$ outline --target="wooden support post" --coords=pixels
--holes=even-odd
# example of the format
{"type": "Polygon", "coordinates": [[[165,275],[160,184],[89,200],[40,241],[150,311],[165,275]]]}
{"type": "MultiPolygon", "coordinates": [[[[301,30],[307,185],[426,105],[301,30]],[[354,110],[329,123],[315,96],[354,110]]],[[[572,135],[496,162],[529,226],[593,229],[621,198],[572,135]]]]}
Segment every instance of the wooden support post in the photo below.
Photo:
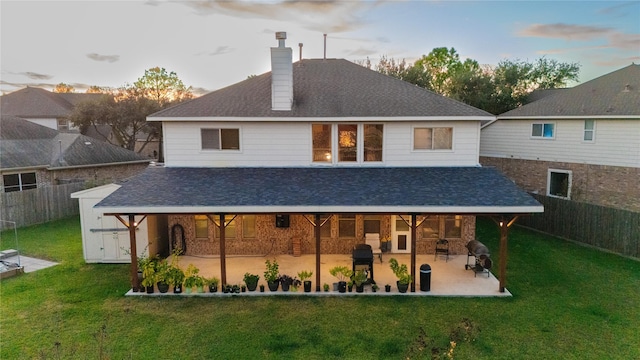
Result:
{"type": "Polygon", "coordinates": [[[411,287],[411,292],[415,292],[416,276],[415,272],[416,264],[416,252],[417,218],[416,214],[412,214],[411,217],[411,225],[410,223],[411,229],[411,269],[410,273],[412,278],[411,287]]]}
{"type": "Polygon", "coordinates": [[[507,249],[508,237],[508,227],[507,223],[504,219],[499,222],[500,232],[500,242],[499,255],[500,259],[499,276],[499,292],[505,292],[506,280],[507,249]]]}
{"type": "Polygon", "coordinates": [[[130,243],[131,267],[130,272],[131,280],[131,284],[133,292],[138,292],[140,284],[139,285],[138,280],[137,271],[138,273],[136,238],[136,232],[135,215],[129,213],[129,220],[127,226],[129,231],[130,243]]]}
{"type": "Polygon", "coordinates": [[[322,226],[320,214],[315,214],[315,221],[314,228],[315,236],[316,250],[315,249],[316,256],[316,265],[315,269],[316,275],[316,293],[321,291],[320,275],[321,267],[320,261],[321,263],[321,258],[320,254],[321,250],[321,226],[322,226]]]}
{"type": "Polygon", "coordinates": [[[220,214],[219,230],[220,236],[220,261],[221,271],[220,269],[221,277],[221,285],[223,286],[227,284],[226,277],[226,258],[225,235],[225,230],[226,226],[225,219],[225,214],[220,214]]]}

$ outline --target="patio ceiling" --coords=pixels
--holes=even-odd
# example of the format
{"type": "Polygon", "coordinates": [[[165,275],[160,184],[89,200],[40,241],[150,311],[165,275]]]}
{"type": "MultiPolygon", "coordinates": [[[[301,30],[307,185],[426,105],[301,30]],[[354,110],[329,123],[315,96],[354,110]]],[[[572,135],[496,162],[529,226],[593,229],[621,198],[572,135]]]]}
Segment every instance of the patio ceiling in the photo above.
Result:
{"type": "Polygon", "coordinates": [[[521,214],[543,212],[543,206],[495,169],[483,167],[364,167],[246,168],[179,168],[149,167],[145,172],[121,184],[121,187],[96,205],[105,214],[244,213],[360,213],[521,214]]]}

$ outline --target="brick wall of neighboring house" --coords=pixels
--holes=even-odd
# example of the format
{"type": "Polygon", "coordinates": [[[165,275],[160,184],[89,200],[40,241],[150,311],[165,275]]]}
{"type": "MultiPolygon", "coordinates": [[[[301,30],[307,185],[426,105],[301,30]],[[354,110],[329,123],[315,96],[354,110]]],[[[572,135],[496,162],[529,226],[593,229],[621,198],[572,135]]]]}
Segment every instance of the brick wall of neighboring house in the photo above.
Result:
{"type": "Polygon", "coordinates": [[[528,160],[506,158],[480,157],[481,166],[494,166],[526,191],[543,195],[547,195],[547,179],[548,169],[565,170],[570,170],[572,174],[572,179],[570,199],[583,202],[632,211],[640,211],[640,168],[633,168],[612,166],[528,160]]]}
{"type": "MultiPolygon", "coordinates": [[[[301,215],[291,215],[289,228],[276,228],[275,223],[275,215],[256,215],[256,233],[254,238],[248,238],[242,235],[242,216],[236,217],[235,222],[236,236],[232,238],[226,237],[225,248],[227,255],[256,255],[279,254],[293,254],[293,238],[299,238],[301,242],[301,254],[315,254],[315,238],[313,226],[301,215]]],[[[180,225],[184,230],[187,255],[218,255],[220,247],[219,239],[216,235],[215,225],[209,222],[207,238],[195,238],[195,220],[193,215],[170,215],[168,229],[170,236],[170,242],[174,241],[171,237],[172,230],[175,225],[180,225]]],[[[356,237],[348,239],[338,238],[338,218],[334,215],[330,220],[332,224],[330,238],[321,238],[321,254],[350,254],[356,244],[364,243],[363,222],[363,215],[356,215],[356,237]]],[[[475,216],[463,216],[461,228],[462,237],[458,239],[450,239],[450,254],[467,254],[466,243],[475,238],[475,229],[476,221],[475,216]]],[[[436,238],[422,239],[422,230],[420,226],[417,230],[416,248],[417,254],[430,254],[434,253],[436,238]]],[[[381,237],[390,237],[390,216],[381,216],[381,237]]],[[[215,221],[219,223],[219,216],[214,216],[215,221]]],[[[176,239],[178,245],[182,239],[176,239]]],[[[309,219],[314,220],[310,214],[309,219]]]]}
{"type": "Polygon", "coordinates": [[[73,182],[85,182],[88,187],[98,186],[123,180],[138,174],[148,167],[148,163],[139,163],[137,164],[128,164],[107,166],[78,168],[58,170],[53,170],[47,171],[47,182],[54,185],[73,182]]]}

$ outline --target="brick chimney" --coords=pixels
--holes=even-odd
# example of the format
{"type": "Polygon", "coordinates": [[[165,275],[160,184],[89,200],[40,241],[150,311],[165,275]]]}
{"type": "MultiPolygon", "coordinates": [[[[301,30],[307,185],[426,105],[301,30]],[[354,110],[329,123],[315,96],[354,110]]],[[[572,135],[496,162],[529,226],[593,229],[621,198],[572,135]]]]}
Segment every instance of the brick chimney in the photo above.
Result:
{"type": "Polygon", "coordinates": [[[272,110],[277,110],[290,111],[292,108],[293,98],[292,49],[285,46],[286,32],[276,32],[276,37],[280,46],[271,48],[272,83],[271,89],[272,97],[272,110]]]}

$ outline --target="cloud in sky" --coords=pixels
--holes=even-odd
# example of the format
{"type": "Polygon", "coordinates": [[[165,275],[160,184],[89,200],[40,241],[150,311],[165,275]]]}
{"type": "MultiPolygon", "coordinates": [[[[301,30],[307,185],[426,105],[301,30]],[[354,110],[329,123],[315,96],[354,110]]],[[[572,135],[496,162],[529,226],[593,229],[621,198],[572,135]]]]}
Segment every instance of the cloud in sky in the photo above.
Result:
{"type": "Polygon", "coordinates": [[[27,77],[34,80],[48,80],[54,77],[53,75],[43,74],[34,72],[30,72],[29,71],[25,72],[13,72],[10,74],[26,76],[27,77]]]}
{"type": "Polygon", "coordinates": [[[235,49],[225,45],[226,46],[218,46],[214,51],[210,52],[200,52],[196,54],[196,56],[200,56],[204,55],[213,56],[222,55],[230,53],[232,53],[235,49]]]}
{"type": "Polygon", "coordinates": [[[118,61],[119,61],[120,57],[119,55],[103,55],[95,53],[90,53],[86,55],[86,56],[91,59],[97,61],[105,61],[111,63],[118,61]]]}
{"type": "Polygon", "coordinates": [[[359,14],[363,11],[377,5],[377,2],[345,1],[334,0],[320,1],[301,1],[293,0],[270,2],[261,2],[214,0],[205,0],[197,1],[177,2],[193,8],[198,15],[206,15],[217,14],[246,19],[248,17],[253,18],[293,22],[309,30],[334,33],[345,32],[358,29],[367,24],[359,14]]]}
{"type": "Polygon", "coordinates": [[[613,30],[609,28],[605,28],[593,26],[575,25],[559,23],[553,24],[533,24],[522,30],[517,34],[524,37],[531,37],[554,38],[568,40],[576,40],[585,41],[609,35],[613,30]]]}

